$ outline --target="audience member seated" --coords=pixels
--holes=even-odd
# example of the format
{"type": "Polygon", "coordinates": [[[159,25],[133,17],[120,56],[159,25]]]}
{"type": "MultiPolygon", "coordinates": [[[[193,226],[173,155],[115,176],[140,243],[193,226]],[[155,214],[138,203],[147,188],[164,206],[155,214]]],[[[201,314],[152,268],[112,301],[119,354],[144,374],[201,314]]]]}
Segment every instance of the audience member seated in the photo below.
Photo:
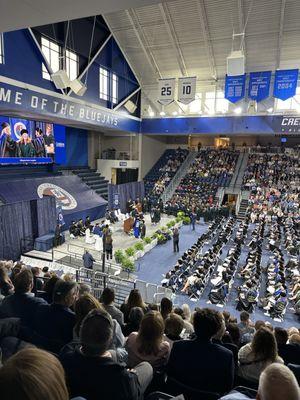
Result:
{"type": "Polygon", "coordinates": [[[275,327],[274,332],[278,348],[278,352],[279,356],[283,359],[285,364],[300,364],[300,344],[296,343],[291,343],[291,339],[288,343],[289,338],[288,333],[285,329],[279,327],[275,327]]]}
{"type": "Polygon", "coordinates": [[[55,356],[45,351],[34,348],[29,348],[20,351],[9,359],[0,370],[1,400],[69,400],[69,397],[62,366],[55,356]]]}
{"type": "Polygon", "coordinates": [[[130,293],[126,302],[121,305],[120,309],[124,315],[124,321],[125,323],[129,322],[129,314],[132,308],[135,307],[139,307],[143,309],[144,313],[148,311],[149,309],[147,305],[144,302],[138,289],[132,289],[130,293]]]}
{"type": "Polygon", "coordinates": [[[260,375],[258,391],[257,395],[247,395],[247,388],[237,388],[219,400],[245,400],[249,399],[254,400],[300,400],[300,393],[298,384],[294,375],[286,366],[274,363],[268,366],[260,375]]]}
{"type": "MultiPolygon", "coordinates": [[[[99,301],[95,297],[90,294],[85,294],[78,298],[75,304],[75,308],[76,322],[73,332],[73,340],[78,343],[80,334],[80,328],[83,320],[89,312],[95,309],[103,309],[103,308],[99,301]]],[[[113,334],[112,341],[109,348],[117,351],[117,358],[118,360],[122,359],[127,356],[125,349],[124,351],[125,340],[120,326],[118,322],[114,319],[112,319],[113,323],[113,334]]]]}
{"type": "Polygon", "coordinates": [[[128,367],[133,368],[144,360],[150,363],[154,369],[158,370],[165,366],[168,360],[170,350],[170,346],[168,342],[164,340],[163,336],[164,334],[164,322],[161,316],[161,314],[155,311],[151,311],[145,314],[141,322],[140,328],[138,332],[132,332],[128,337],[126,343],[126,349],[128,353],[128,367]]]}
{"type": "Polygon", "coordinates": [[[238,358],[239,356],[239,376],[247,380],[254,382],[258,382],[261,372],[269,365],[275,362],[284,364],[284,362],[282,358],[278,356],[278,352],[275,337],[271,330],[268,328],[261,327],[255,334],[251,343],[249,343],[242,347],[239,351],[238,358]]]}
{"type": "Polygon", "coordinates": [[[77,297],[78,291],[76,282],[70,281],[67,282],[60,279],[56,282],[53,294],[53,303],[39,308],[36,314],[35,321],[35,329],[38,336],[37,340],[39,345],[48,350],[58,353],[63,346],[72,341],[73,335],[73,330],[76,320],[74,312],[71,309],[77,297]]]}
{"type": "Polygon", "coordinates": [[[20,318],[22,327],[30,329],[27,333],[29,335],[31,334],[34,327],[34,322],[38,311],[40,306],[47,305],[46,301],[41,298],[35,297],[31,292],[33,288],[33,275],[31,271],[27,269],[24,269],[16,275],[14,279],[15,292],[4,299],[0,307],[0,318],[11,317],[15,317],[20,318]]]}
{"type": "Polygon", "coordinates": [[[9,295],[14,293],[14,286],[10,278],[9,279],[8,271],[5,265],[1,265],[0,268],[0,295],[5,296],[3,297],[9,296],[9,295]]]}
{"type": "Polygon", "coordinates": [[[114,289],[106,287],[103,291],[101,297],[101,301],[102,305],[106,311],[110,314],[113,319],[117,320],[117,321],[120,325],[122,327],[124,323],[124,317],[122,312],[114,305],[115,297],[115,293],[114,289]]]}
{"type": "Polygon", "coordinates": [[[219,345],[212,342],[212,338],[222,329],[223,320],[220,313],[211,309],[197,309],[193,316],[193,321],[195,333],[195,339],[174,342],[167,367],[167,372],[168,376],[183,384],[193,388],[205,391],[216,392],[222,394],[227,392],[233,387],[234,369],[234,359],[231,351],[219,345]]]}
{"type": "Polygon", "coordinates": [[[168,341],[170,345],[171,350],[173,345],[174,341],[182,340],[181,334],[182,335],[183,334],[184,326],[184,322],[182,318],[178,315],[174,313],[170,313],[165,320],[165,337],[166,341],[168,341]]]}
{"type": "Polygon", "coordinates": [[[132,332],[136,332],[139,331],[142,319],[143,319],[144,313],[143,309],[139,307],[133,307],[130,312],[129,314],[128,321],[129,322],[124,325],[123,324],[122,330],[125,337],[128,337],[132,332]]]}
{"type": "Polygon", "coordinates": [[[255,328],[253,327],[251,322],[249,313],[245,311],[244,311],[240,313],[240,323],[238,323],[238,327],[240,331],[241,337],[241,343],[247,343],[251,341],[255,333],[255,328]]]}
{"type": "Polygon", "coordinates": [[[97,309],[90,312],[82,322],[80,333],[81,348],[76,349],[64,354],[60,359],[65,370],[67,383],[71,397],[77,396],[81,396],[89,400],[110,400],[114,399],[123,400],[139,400],[152,379],[152,368],[149,364],[144,362],[136,365],[134,370],[129,370],[114,361],[112,355],[108,350],[113,337],[113,323],[109,314],[105,310],[97,309]]]}

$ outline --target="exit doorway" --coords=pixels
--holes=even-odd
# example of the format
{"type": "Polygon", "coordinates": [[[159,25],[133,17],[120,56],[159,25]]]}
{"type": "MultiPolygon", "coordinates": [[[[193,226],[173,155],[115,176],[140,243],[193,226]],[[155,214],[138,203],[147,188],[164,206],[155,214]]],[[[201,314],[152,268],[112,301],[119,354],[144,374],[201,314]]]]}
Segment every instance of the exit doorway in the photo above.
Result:
{"type": "Polygon", "coordinates": [[[228,137],[218,137],[220,138],[215,138],[214,140],[214,144],[216,148],[224,147],[223,148],[229,147],[230,143],[230,138],[228,137]]]}

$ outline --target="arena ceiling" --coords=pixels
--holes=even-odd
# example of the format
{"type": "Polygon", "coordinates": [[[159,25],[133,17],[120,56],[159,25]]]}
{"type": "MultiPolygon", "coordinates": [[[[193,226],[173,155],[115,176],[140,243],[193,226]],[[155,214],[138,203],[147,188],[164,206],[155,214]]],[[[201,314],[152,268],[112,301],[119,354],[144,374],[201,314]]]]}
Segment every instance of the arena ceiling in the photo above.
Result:
{"type": "MultiPolygon", "coordinates": [[[[131,8],[105,15],[105,20],[126,56],[143,88],[143,110],[145,115],[150,106],[152,110],[160,111],[156,98],[158,78],[189,76],[197,75],[197,89],[215,87],[223,89],[226,70],[226,58],[232,50],[240,50],[242,36],[233,37],[233,33],[238,34],[245,31],[242,45],[246,56],[246,72],[287,68],[300,68],[300,0],[176,0],[137,8],[131,8]]],[[[178,104],[169,105],[171,111],[178,109],[178,104]]]]}

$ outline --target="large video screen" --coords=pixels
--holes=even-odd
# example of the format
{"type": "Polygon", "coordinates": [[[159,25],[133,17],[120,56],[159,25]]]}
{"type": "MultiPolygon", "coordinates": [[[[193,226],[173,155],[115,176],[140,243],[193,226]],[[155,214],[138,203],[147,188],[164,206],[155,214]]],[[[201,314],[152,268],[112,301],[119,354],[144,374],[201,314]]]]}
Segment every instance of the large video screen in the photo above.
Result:
{"type": "Polygon", "coordinates": [[[0,117],[0,164],[46,164],[55,162],[55,141],[53,124],[8,117],[0,117]]]}

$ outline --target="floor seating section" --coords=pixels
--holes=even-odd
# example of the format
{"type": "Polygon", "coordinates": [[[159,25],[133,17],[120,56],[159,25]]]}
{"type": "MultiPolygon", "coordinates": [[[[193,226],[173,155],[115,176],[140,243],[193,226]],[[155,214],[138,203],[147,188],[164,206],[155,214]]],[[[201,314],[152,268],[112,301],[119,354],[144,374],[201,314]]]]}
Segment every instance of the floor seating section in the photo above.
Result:
{"type": "Polygon", "coordinates": [[[95,169],[93,169],[89,167],[77,167],[73,169],[72,168],[72,173],[76,175],[81,178],[82,181],[98,194],[106,200],[108,199],[108,180],[107,180],[95,169]]]}

